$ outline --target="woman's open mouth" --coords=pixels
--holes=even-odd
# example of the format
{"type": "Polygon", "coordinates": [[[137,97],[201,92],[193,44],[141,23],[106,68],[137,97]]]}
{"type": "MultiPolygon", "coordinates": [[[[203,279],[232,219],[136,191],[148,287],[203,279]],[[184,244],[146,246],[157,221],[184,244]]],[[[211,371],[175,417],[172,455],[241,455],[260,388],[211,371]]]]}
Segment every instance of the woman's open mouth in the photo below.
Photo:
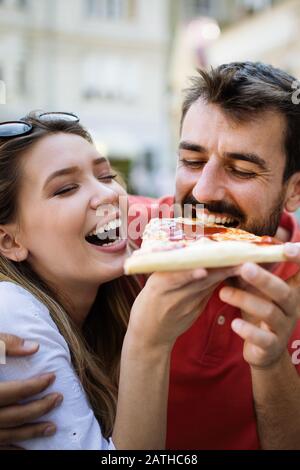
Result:
{"type": "Polygon", "coordinates": [[[111,251],[120,250],[127,245],[127,241],[121,237],[121,219],[117,218],[118,219],[113,220],[102,226],[98,226],[85,237],[85,239],[89,244],[99,248],[105,249],[105,251],[111,251]]]}

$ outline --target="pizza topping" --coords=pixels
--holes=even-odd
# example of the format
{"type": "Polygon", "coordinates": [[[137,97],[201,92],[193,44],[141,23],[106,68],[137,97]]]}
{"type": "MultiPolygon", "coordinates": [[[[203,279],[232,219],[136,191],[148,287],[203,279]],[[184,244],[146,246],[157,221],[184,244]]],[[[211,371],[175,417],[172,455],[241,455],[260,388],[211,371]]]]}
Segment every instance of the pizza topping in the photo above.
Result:
{"type": "Polygon", "coordinates": [[[146,228],[143,237],[142,250],[163,251],[186,247],[192,244],[207,241],[213,242],[236,241],[243,241],[261,245],[280,244],[282,243],[269,236],[260,237],[240,229],[214,224],[203,224],[200,219],[179,218],[173,219],[152,219],[146,228]]]}
{"type": "Polygon", "coordinates": [[[282,244],[282,242],[270,236],[262,236],[259,241],[254,242],[257,244],[262,244],[266,245],[273,244],[282,244]]]}

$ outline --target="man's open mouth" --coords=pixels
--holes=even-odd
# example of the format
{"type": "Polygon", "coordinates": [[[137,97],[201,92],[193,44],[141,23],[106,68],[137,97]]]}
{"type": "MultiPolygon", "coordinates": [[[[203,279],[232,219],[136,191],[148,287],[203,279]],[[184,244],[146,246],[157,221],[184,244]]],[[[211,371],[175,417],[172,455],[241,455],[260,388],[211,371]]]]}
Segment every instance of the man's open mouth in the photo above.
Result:
{"type": "Polygon", "coordinates": [[[212,224],[221,225],[227,227],[235,228],[239,225],[240,221],[236,218],[230,215],[222,214],[216,214],[208,213],[208,214],[201,211],[202,212],[197,212],[196,217],[197,220],[200,221],[205,224],[212,224]]]}
{"type": "Polygon", "coordinates": [[[106,224],[102,226],[98,226],[91,231],[85,238],[87,242],[93,245],[100,246],[109,246],[118,243],[121,239],[120,226],[121,228],[121,219],[117,219],[113,220],[106,224]]]}

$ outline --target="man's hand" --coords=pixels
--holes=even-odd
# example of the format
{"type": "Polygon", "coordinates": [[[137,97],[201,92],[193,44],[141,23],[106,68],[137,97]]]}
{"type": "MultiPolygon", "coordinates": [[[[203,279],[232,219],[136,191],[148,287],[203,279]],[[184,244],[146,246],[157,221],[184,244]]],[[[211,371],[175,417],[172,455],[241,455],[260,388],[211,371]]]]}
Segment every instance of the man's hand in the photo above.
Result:
{"type": "MultiPolygon", "coordinates": [[[[288,341],[299,317],[300,309],[300,274],[298,273],[286,282],[256,264],[246,263],[235,270],[247,284],[244,289],[225,287],[219,292],[221,300],[231,305],[241,309],[243,319],[235,319],[232,323],[232,328],[239,336],[245,340],[244,347],[244,358],[252,368],[267,368],[277,363],[286,353],[288,341]]],[[[290,261],[300,264],[299,249],[290,243],[285,249],[290,261]]]]}
{"type": "MultiPolygon", "coordinates": [[[[46,390],[55,380],[55,376],[52,372],[48,374],[22,381],[0,382],[0,446],[9,445],[14,442],[30,439],[35,437],[48,436],[53,435],[56,431],[54,424],[50,422],[46,422],[34,424],[30,423],[48,413],[62,402],[62,396],[58,394],[54,394],[48,395],[41,399],[23,405],[17,404],[21,401],[29,398],[46,390]]],[[[0,333],[0,341],[4,342],[6,347],[6,355],[18,357],[31,355],[38,351],[39,344],[25,341],[15,336],[0,333]]],[[[0,368],[6,366],[0,364],[0,368]]]]}

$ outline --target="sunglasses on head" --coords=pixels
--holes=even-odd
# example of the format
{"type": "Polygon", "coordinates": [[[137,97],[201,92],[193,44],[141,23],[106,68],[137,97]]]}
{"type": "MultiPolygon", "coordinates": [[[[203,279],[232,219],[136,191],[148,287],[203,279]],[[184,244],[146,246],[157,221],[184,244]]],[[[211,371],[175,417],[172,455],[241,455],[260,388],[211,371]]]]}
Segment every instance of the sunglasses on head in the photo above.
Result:
{"type": "MultiPolygon", "coordinates": [[[[9,121],[0,123],[0,138],[6,139],[28,134],[32,131],[33,127],[30,123],[21,120],[19,121],[9,121]]],[[[43,113],[38,116],[37,115],[37,119],[43,122],[58,121],[67,121],[75,123],[79,123],[79,118],[75,114],[71,113],[59,112],[46,112],[48,113],[43,113]]]]}

